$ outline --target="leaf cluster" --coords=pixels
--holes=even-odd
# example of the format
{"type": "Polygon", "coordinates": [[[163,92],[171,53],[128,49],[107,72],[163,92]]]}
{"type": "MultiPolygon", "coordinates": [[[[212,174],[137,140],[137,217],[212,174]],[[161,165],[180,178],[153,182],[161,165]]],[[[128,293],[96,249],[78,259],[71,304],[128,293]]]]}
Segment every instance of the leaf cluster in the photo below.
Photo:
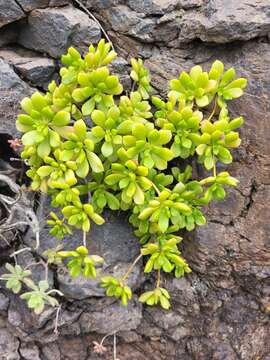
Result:
{"type": "MultiPolygon", "coordinates": [[[[105,208],[130,212],[129,220],[142,245],[141,256],[146,258],[145,272],[173,272],[178,278],[191,270],[179,251],[180,237],[176,234],[183,229],[190,231],[207,223],[202,209],[212,201],[225,199],[227,186],[237,186],[237,180],[226,171],[218,172],[218,164],[230,164],[233,159],[232,151],[240,145],[239,129],[244,121],[242,117],[230,118],[228,102],[241,96],[247,83],[245,78],[237,78],[233,68],[225,70],[221,61],[215,61],[208,72],[196,65],[188,73],[183,71],[178,78],[170,80],[167,100],[151,95],[151,80],[149,72],[141,60],[131,59],[131,78],[134,82],[132,90],[124,95],[118,76],[111,74],[108,65],[117,56],[108,43],[101,39],[97,47],[90,45],[88,52],[83,56],[73,47],[62,58],[63,66],[60,71],[61,80],[58,85],[53,81],[49,86],[46,94],[36,93],[22,101],[21,106],[24,112],[17,117],[17,128],[24,133],[22,137],[23,149],[21,156],[25,159],[30,167],[26,174],[32,179],[32,189],[51,193],[53,207],[57,208],[57,215],[53,211],[48,224],[52,226],[51,234],[60,239],[71,232],[73,227],[80,229],[85,233],[90,231],[92,222],[100,226],[105,222],[101,214],[105,208]],[[208,173],[204,179],[195,179],[190,165],[183,168],[181,161],[187,159],[195,161],[208,173]]],[[[73,251],[57,251],[59,258],[72,258],[66,262],[72,276],[96,277],[95,264],[101,260],[90,254],[84,245],[73,251]]],[[[101,286],[105,288],[108,296],[120,297],[124,306],[133,294],[124,281],[126,274],[121,280],[110,277],[103,278],[101,286]]],[[[159,304],[165,308],[169,308],[169,296],[158,280],[156,289],[141,296],[141,301],[150,305],[159,304]]]]}
{"type": "Polygon", "coordinates": [[[7,262],[6,268],[9,272],[2,275],[1,280],[6,281],[6,287],[12,291],[13,293],[18,294],[22,290],[28,289],[30,291],[25,291],[20,295],[21,299],[26,300],[29,308],[33,310],[36,314],[40,314],[44,309],[46,304],[47,305],[54,307],[59,305],[58,300],[50,294],[57,292],[59,295],[63,295],[57,290],[53,289],[49,290],[49,285],[47,280],[43,280],[39,281],[37,286],[30,277],[32,273],[30,270],[24,269],[19,265],[14,266],[8,263],[7,262]]]}
{"type": "Polygon", "coordinates": [[[120,298],[123,305],[127,307],[128,299],[129,301],[132,297],[132,292],[129,286],[127,285],[122,281],[117,279],[112,276],[106,276],[101,279],[101,284],[100,286],[105,289],[106,289],[106,295],[110,297],[116,297],[117,299],[120,298]]]}
{"type": "Polygon", "coordinates": [[[96,271],[95,264],[102,264],[104,260],[100,256],[96,255],[89,255],[88,250],[85,246],[79,246],[76,250],[70,251],[60,251],[56,254],[61,258],[72,258],[67,262],[67,266],[70,271],[70,275],[73,277],[77,277],[82,274],[84,277],[89,278],[96,279],[96,271]]]}

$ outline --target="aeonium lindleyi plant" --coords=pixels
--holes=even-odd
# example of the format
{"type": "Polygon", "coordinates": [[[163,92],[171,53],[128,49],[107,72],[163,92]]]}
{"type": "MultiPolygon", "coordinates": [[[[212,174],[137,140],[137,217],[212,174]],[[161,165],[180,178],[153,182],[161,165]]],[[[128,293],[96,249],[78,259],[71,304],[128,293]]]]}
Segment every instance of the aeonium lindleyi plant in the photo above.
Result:
{"type": "MultiPolygon", "coordinates": [[[[125,93],[117,75],[111,74],[108,65],[117,55],[103,39],[96,47],[90,45],[88,53],[83,56],[73,47],[62,58],[63,66],[60,71],[61,82],[52,81],[45,94],[37,92],[21,102],[22,111],[17,120],[17,127],[22,133],[23,149],[21,155],[30,167],[26,174],[32,179],[32,188],[37,191],[50,192],[53,206],[58,213],[52,212],[48,223],[51,227],[50,233],[60,240],[75,227],[82,230],[82,246],[70,251],[49,249],[50,259],[49,264],[66,262],[72,276],[96,277],[96,265],[102,266],[102,258],[88,251],[85,234],[91,230],[91,223],[102,225],[104,221],[102,214],[105,208],[130,212],[129,220],[142,247],[140,253],[128,270],[119,278],[104,274],[100,282],[107,295],[121,300],[125,306],[132,297],[132,291],[126,283],[128,277],[137,262],[143,258],[145,273],[156,273],[156,284],[153,289],[141,294],[139,301],[151,306],[159,304],[167,310],[170,306],[170,295],[162,284],[162,273],[171,273],[177,277],[190,273],[191,269],[181,254],[179,230],[191,231],[197,226],[206,225],[204,207],[212,201],[223,200],[226,195],[226,187],[237,186],[237,180],[226,171],[218,172],[218,163],[229,165],[233,159],[233,150],[241,144],[238,129],[243,123],[243,117],[231,118],[227,103],[242,96],[247,81],[243,78],[237,78],[233,67],[225,71],[223,63],[215,60],[208,72],[196,65],[188,73],[183,71],[178,78],[170,81],[167,99],[151,95],[150,75],[141,60],[131,59],[131,78],[134,82],[131,91],[125,93]],[[192,157],[206,169],[207,177],[200,179],[194,178],[191,165],[183,168],[181,162],[192,157]]],[[[36,307],[39,312],[46,303],[55,304],[48,296],[47,285],[35,286],[31,284],[33,291],[24,296],[30,307],[36,307]]],[[[17,293],[21,290],[24,277],[30,275],[21,268],[10,268],[11,275],[4,276],[8,287],[17,293]]]]}

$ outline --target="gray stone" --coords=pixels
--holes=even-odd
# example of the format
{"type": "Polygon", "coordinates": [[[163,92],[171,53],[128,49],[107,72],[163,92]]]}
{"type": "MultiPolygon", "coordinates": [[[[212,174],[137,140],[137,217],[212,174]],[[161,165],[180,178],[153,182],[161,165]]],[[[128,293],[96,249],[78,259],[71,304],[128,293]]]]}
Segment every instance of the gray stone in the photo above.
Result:
{"type": "Polygon", "coordinates": [[[226,43],[238,40],[247,40],[261,36],[266,36],[270,31],[270,4],[268,0],[243,0],[235,1],[233,0],[227,1],[225,7],[223,0],[211,0],[208,4],[204,12],[192,11],[186,12],[180,30],[179,42],[187,42],[197,38],[205,42],[226,43]]]}
{"type": "Polygon", "coordinates": [[[161,18],[156,21],[156,27],[154,32],[153,33],[153,38],[156,42],[160,43],[161,42],[170,43],[178,37],[179,33],[179,28],[181,25],[181,23],[184,12],[181,8],[180,10],[176,10],[172,12],[164,14],[161,18]]]}
{"type": "Polygon", "coordinates": [[[45,360],[61,360],[61,356],[59,348],[57,344],[58,343],[51,343],[42,347],[41,353],[44,359],[45,360]]]}
{"type": "MultiPolygon", "coordinates": [[[[119,278],[126,272],[131,263],[120,262],[114,266],[105,267],[104,269],[97,269],[97,276],[96,280],[86,279],[80,275],[78,278],[72,278],[66,268],[59,268],[57,274],[58,282],[60,291],[64,294],[65,297],[75,299],[82,300],[92,296],[97,297],[102,297],[106,296],[104,289],[101,288],[99,284],[102,277],[109,274],[119,278]]],[[[136,265],[129,277],[127,283],[134,291],[143,281],[141,267],[140,265],[136,265]]],[[[111,262],[110,256],[107,261],[111,262]]]]}
{"type": "Polygon", "coordinates": [[[18,42],[27,48],[46,53],[55,58],[59,57],[66,52],[67,48],[72,45],[81,51],[85,51],[87,47],[91,42],[96,43],[100,38],[100,30],[98,25],[83,12],[71,6],[60,8],[38,9],[31,12],[28,19],[28,25],[22,27],[18,40],[18,42]]]}
{"type": "Polygon", "coordinates": [[[152,0],[142,1],[130,0],[119,5],[116,5],[110,2],[105,6],[101,6],[101,10],[102,16],[106,18],[115,32],[126,34],[142,41],[150,43],[155,41],[168,43],[168,47],[172,46],[177,47],[182,43],[190,42],[197,39],[207,42],[224,43],[239,40],[247,40],[261,36],[268,36],[270,29],[270,6],[268,0],[253,0],[228,1],[225,8],[222,0],[213,0],[209,1],[197,0],[168,1],[158,0],[152,0]],[[171,44],[169,42],[175,39],[178,35],[178,40],[171,44]]]}
{"type": "Polygon", "coordinates": [[[81,2],[88,8],[94,10],[94,11],[104,9],[106,9],[112,6],[119,6],[117,5],[121,4],[122,0],[82,0],[81,2]]]}
{"type": "Polygon", "coordinates": [[[9,48],[5,49],[0,49],[0,58],[6,61],[12,65],[20,75],[23,78],[30,82],[34,86],[43,87],[45,90],[52,77],[55,71],[55,64],[53,60],[49,58],[39,56],[35,53],[31,51],[20,48],[9,48]]]}
{"type": "MultiPolygon", "coordinates": [[[[140,247],[137,237],[133,234],[133,230],[131,226],[128,222],[128,214],[122,213],[120,217],[116,212],[106,211],[102,214],[106,222],[102,225],[91,224],[91,230],[88,234],[87,239],[87,243],[90,253],[94,254],[98,254],[104,258],[106,267],[112,264],[114,265],[120,262],[132,262],[138,255],[140,247]]],[[[57,243],[55,238],[48,233],[50,228],[46,225],[41,229],[40,236],[40,248],[36,251],[41,255],[49,247],[55,247],[57,243]]],[[[64,238],[63,240],[64,248],[68,250],[74,249],[82,244],[82,232],[73,228],[73,234],[64,238]]],[[[39,211],[40,218],[47,218],[51,210],[49,196],[45,195],[43,200],[40,201],[41,205],[39,211]]],[[[24,236],[24,242],[29,246],[34,246],[35,242],[35,238],[30,231],[24,236]]]]}
{"type": "Polygon", "coordinates": [[[121,83],[123,86],[125,90],[131,89],[131,79],[129,75],[129,62],[125,59],[121,57],[118,57],[109,65],[112,72],[113,73],[118,75],[121,83]]]}
{"type": "MultiPolygon", "coordinates": [[[[55,341],[58,337],[58,334],[54,330],[55,326],[56,308],[48,307],[39,315],[37,315],[32,311],[28,309],[24,301],[17,296],[11,295],[11,302],[8,311],[8,322],[13,334],[25,342],[33,342],[40,341],[45,344],[55,341]]],[[[82,311],[80,310],[76,310],[70,311],[62,309],[59,316],[58,329],[61,333],[62,328],[66,327],[69,328],[73,323],[77,321],[82,311]]]]}
{"type": "Polygon", "coordinates": [[[107,18],[108,16],[108,19],[113,30],[122,33],[129,33],[130,30],[139,23],[144,16],[144,14],[139,14],[134,11],[133,11],[128,7],[125,5],[119,5],[116,7],[108,8],[104,13],[107,18]]]}
{"type": "Polygon", "coordinates": [[[15,137],[18,133],[15,126],[15,122],[16,116],[19,112],[20,102],[25,96],[30,95],[33,90],[26,83],[21,80],[8,63],[0,59],[0,119],[0,132],[9,134],[15,137]]]}
{"type": "Polygon", "coordinates": [[[119,6],[111,8],[105,11],[105,15],[108,19],[114,31],[129,35],[137,38],[144,42],[153,42],[153,35],[156,24],[156,20],[151,18],[145,18],[144,14],[133,11],[125,5],[119,5],[119,6]]]}
{"type": "Polygon", "coordinates": [[[9,298],[5,295],[2,293],[0,293],[0,311],[6,311],[8,307],[9,303],[9,298]]]}
{"type": "Polygon", "coordinates": [[[10,0],[8,1],[4,0],[0,0],[0,28],[5,25],[22,18],[25,17],[25,14],[21,8],[16,2],[15,0],[10,0]]]}
{"type": "Polygon", "coordinates": [[[19,344],[19,340],[15,338],[11,332],[6,328],[4,328],[0,327],[0,360],[19,360],[20,356],[18,352],[19,344]]]}
{"type": "Polygon", "coordinates": [[[97,332],[101,334],[106,334],[114,332],[123,331],[127,331],[132,330],[137,328],[140,323],[142,316],[142,308],[141,304],[136,302],[133,300],[129,302],[128,307],[123,307],[118,301],[102,309],[102,311],[97,310],[90,313],[86,312],[82,314],[79,321],[80,321],[81,330],[83,334],[91,332],[97,332]]]}
{"type": "Polygon", "coordinates": [[[171,11],[175,8],[178,3],[178,0],[128,0],[127,3],[128,6],[135,11],[147,15],[162,15],[171,11]]]}
{"type": "Polygon", "coordinates": [[[15,67],[19,74],[28,81],[34,86],[41,87],[46,90],[49,83],[52,79],[53,75],[55,71],[55,65],[53,60],[48,58],[43,58],[34,58],[24,63],[16,63],[15,67]]]}
{"type": "MultiPolygon", "coordinates": [[[[82,300],[92,296],[101,297],[99,296],[104,296],[104,291],[99,286],[99,281],[100,275],[97,280],[87,279],[81,276],[76,278],[72,278],[66,268],[58,268],[57,275],[58,282],[60,291],[63,293],[66,298],[82,300]]],[[[99,271],[98,274],[99,276],[99,271]]]]}
{"type": "Polygon", "coordinates": [[[224,201],[210,204],[208,211],[208,219],[211,221],[220,221],[224,224],[229,224],[241,215],[243,209],[248,201],[248,199],[241,194],[237,189],[228,189],[226,197],[224,201]]]}
{"type": "Polygon", "coordinates": [[[29,343],[25,344],[22,344],[20,347],[20,354],[23,358],[25,360],[41,360],[39,353],[39,350],[37,346],[33,344],[29,343]]]}
{"type": "MultiPolygon", "coordinates": [[[[106,222],[100,226],[93,224],[90,232],[87,238],[87,245],[91,254],[97,254],[103,257],[105,261],[103,268],[97,269],[97,280],[86,279],[82,277],[72,278],[65,267],[59,267],[57,271],[57,276],[60,289],[66,297],[81,300],[93,296],[100,297],[104,297],[104,291],[99,287],[100,279],[105,274],[112,274],[117,277],[121,277],[138,255],[140,247],[138,239],[132,234],[132,228],[128,223],[128,216],[125,214],[121,217],[114,213],[108,211],[103,214],[106,222]]],[[[49,229],[46,225],[41,231],[40,236],[40,247],[37,251],[41,255],[46,249],[56,247],[56,241],[49,233],[49,229]]],[[[64,249],[75,249],[82,244],[82,232],[73,228],[73,235],[63,238],[64,249]]],[[[128,279],[128,283],[134,290],[142,284],[143,280],[141,263],[138,262],[128,279]]],[[[49,197],[44,196],[44,199],[40,201],[41,205],[39,214],[40,218],[46,218],[51,210],[49,197]]],[[[35,239],[31,231],[27,231],[24,241],[28,246],[34,246],[35,239]]]]}
{"type": "Polygon", "coordinates": [[[178,6],[184,9],[187,9],[194,8],[202,6],[205,1],[206,0],[178,0],[178,6]]]}

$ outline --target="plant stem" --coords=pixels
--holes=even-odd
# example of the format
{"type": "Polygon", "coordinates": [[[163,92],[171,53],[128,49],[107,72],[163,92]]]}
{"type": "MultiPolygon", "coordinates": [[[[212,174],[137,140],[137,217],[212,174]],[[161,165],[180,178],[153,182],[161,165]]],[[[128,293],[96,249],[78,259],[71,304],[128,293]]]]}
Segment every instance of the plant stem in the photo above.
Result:
{"type": "Polygon", "coordinates": [[[214,115],[216,111],[217,103],[217,99],[215,96],[215,100],[213,109],[208,119],[206,120],[210,121],[214,115]]]}
{"type": "Polygon", "coordinates": [[[156,287],[159,288],[160,287],[161,273],[160,269],[158,269],[157,276],[157,280],[156,287]]]}
{"type": "Polygon", "coordinates": [[[213,176],[216,177],[216,162],[214,159],[213,172],[213,176]]]}
{"type": "Polygon", "coordinates": [[[134,261],[123,276],[120,281],[120,282],[124,282],[127,278],[133,269],[136,264],[140,259],[143,255],[141,253],[134,261]]]}
{"type": "Polygon", "coordinates": [[[53,289],[49,291],[45,294],[49,295],[53,293],[55,293],[59,295],[59,296],[63,296],[63,293],[60,291],[56,289],[53,289]]]}
{"type": "Polygon", "coordinates": [[[116,345],[116,334],[114,331],[113,336],[114,337],[113,340],[114,340],[113,345],[113,360],[117,360],[116,345]]]}
{"type": "Polygon", "coordinates": [[[155,186],[154,182],[152,182],[152,185],[155,190],[156,191],[158,195],[160,195],[160,191],[156,185],[155,186]]]}
{"type": "Polygon", "coordinates": [[[115,51],[114,47],[111,40],[110,39],[107,33],[95,16],[83,5],[81,1],[77,0],[74,0],[88,15],[90,17],[95,21],[100,28],[104,35],[107,41],[111,44],[111,48],[115,51]]]}
{"type": "Polygon", "coordinates": [[[136,83],[137,82],[133,81],[131,91],[132,93],[135,89],[136,83]]]}
{"type": "Polygon", "coordinates": [[[86,236],[87,234],[84,230],[83,232],[83,246],[86,247],[86,236]]]}
{"type": "Polygon", "coordinates": [[[100,345],[103,345],[103,343],[107,337],[108,337],[114,334],[115,333],[109,333],[105,335],[100,342],[100,345]]]}
{"type": "Polygon", "coordinates": [[[45,280],[48,281],[48,269],[49,271],[48,266],[48,262],[44,263],[46,262],[42,261],[43,267],[44,265],[45,275],[45,280]]]}
{"type": "Polygon", "coordinates": [[[12,257],[13,257],[25,251],[29,251],[33,250],[29,247],[28,247],[21,249],[14,252],[9,256],[12,257]]]}
{"type": "Polygon", "coordinates": [[[59,316],[61,309],[61,304],[57,309],[55,321],[54,332],[56,334],[58,334],[58,328],[59,316]]]}
{"type": "Polygon", "coordinates": [[[40,244],[40,242],[39,231],[38,231],[35,233],[36,237],[36,245],[34,249],[37,250],[39,248],[40,244]]]}

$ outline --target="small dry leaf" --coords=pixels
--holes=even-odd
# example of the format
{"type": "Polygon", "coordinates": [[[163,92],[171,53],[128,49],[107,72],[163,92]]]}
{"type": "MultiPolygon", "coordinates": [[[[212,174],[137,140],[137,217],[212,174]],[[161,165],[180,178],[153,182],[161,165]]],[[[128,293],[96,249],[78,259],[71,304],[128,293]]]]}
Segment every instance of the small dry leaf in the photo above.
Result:
{"type": "Polygon", "coordinates": [[[107,348],[102,345],[102,344],[95,341],[93,341],[94,347],[94,352],[98,354],[102,354],[106,352],[107,350],[107,348]]]}
{"type": "Polygon", "coordinates": [[[16,138],[14,139],[8,140],[9,145],[14,151],[18,150],[18,147],[19,149],[22,145],[21,139],[16,138]]]}

